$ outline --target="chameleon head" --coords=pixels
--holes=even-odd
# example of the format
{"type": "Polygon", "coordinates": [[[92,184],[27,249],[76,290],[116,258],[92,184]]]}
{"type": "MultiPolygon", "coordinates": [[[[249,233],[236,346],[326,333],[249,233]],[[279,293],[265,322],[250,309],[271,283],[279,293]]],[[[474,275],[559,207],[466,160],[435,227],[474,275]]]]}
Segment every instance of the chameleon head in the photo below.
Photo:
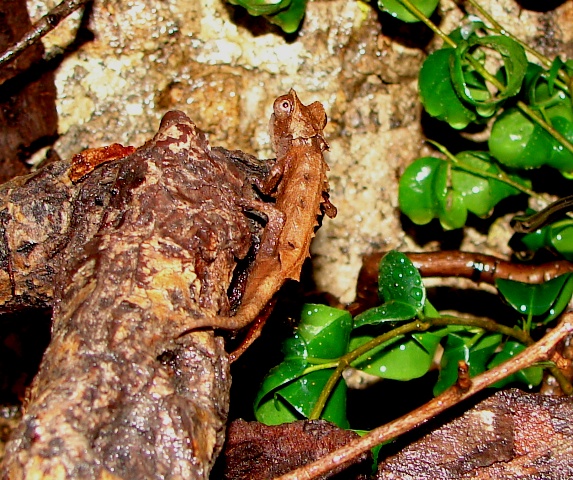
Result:
{"type": "Polygon", "coordinates": [[[288,94],[278,97],[274,102],[270,125],[271,135],[273,139],[290,137],[292,139],[302,138],[306,139],[318,136],[322,137],[323,130],[327,122],[326,114],[323,107],[319,102],[315,102],[307,106],[303,105],[299,99],[295,91],[291,89],[288,94]]]}

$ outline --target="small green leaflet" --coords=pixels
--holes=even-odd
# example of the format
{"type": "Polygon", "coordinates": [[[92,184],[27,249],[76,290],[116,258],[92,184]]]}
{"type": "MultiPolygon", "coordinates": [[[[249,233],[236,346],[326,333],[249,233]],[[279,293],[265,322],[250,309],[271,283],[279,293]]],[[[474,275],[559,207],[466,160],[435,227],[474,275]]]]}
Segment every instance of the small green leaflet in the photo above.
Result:
{"type": "Polygon", "coordinates": [[[496,280],[496,286],[507,302],[516,310],[523,315],[537,317],[544,316],[541,321],[546,323],[554,319],[561,314],[569,302],[573,293],[573,273],[567,273],[540,284],[531,284],[505,279],[500,279],[496,280]]]}
{"type": "Polygon", "coordinates": [[[389,251],[382,259],[379,265],[378,288],[379,297],[384,303],[380,306],[368,310],[356,316],[354,320],[354,328],[366,325],[376,325],[389,322],[405,321],[414,317],[423,309],[426,299],[426,292],[420,274],[405,254],[395,251],[389,251]]]}
{"type": "MultiPolygon", "coordinates": [[[[272,369],[263,381],[254,403],[255,417],[260,421],[267,424],[277,424],[308,417],[328,379],[332,373],[332,369],[317,370],[306,372],[308,368],[336,359],[347,353],[350,332],[352,325],[352,318],[348,312],[322,305],[305,304],[301,316],[301,321],[293,338],[283,344],[285,359],[280,364],[272,369]]],[[[342,381],[337,385],[326,406],[321,418],[331,421],[344,428],[347,428],[346,411],[346,384],[342,381]]]]}

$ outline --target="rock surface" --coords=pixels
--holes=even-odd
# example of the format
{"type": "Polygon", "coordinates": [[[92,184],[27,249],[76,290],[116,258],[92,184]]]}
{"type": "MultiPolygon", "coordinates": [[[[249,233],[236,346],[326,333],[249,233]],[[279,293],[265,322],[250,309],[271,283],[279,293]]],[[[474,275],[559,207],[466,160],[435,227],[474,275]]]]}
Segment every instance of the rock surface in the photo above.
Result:
{"type": "MultiPolygon", "coordinates": [[[[431,151],[424,143],[416,84],[417,72],[426,54],[436,46],[426,27],[404,24],[360,1],[326,0],[310,1],[302,28],[298,34],[286,36],[260,18],[249,17],[243,9],[217,0],[143,0],[139,2],[97,1],[83,17],[77,12],[45,40],[47,50],[74,45],[62,58],[56,73],[60,138],[55,147],[64,159],[84,149],[115,143],[138,145],[156,129],[160,118],[168,109],[182,109],[210,136],[211,142],[233,149],[240,149],[263,158],[271,155],[267,123],[273,99],[293,86],[304,103],[317,100],[324,104],[329,117],[326,135],[331,147],[330,154],[332,198],[341,213],[321,229],[313,247],[317,287],[329,291],[345,301],[352,301],[361,254],[378,249],[439,249],[440,236],[417,241],[404,234],[397,206],[397,181],[405,166],[418,156],[431,151]]],[[[479,2],[516,35],[547,54],[573,56],[573,5],[567,1],[553,11],[543,12],[528,10],[514,0],[479,2]]],[[[507,228],[493,228],[489,238],[470,230],[468,238],[455,240],[466,249],[490,253],[507,243],[507,228]]],[[[444,1],[434,17],[446,32],[459,25],[462,14],[452,1],[444,1]]],[[[58,1],[29,1],[29,10],[35,19],[58,1]]]]}

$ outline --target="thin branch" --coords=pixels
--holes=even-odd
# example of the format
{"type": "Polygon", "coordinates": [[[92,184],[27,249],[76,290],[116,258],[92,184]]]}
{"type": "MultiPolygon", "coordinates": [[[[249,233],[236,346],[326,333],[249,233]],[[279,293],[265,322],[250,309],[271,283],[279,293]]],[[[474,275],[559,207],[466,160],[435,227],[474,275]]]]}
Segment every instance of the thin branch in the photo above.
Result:
{"type": "Polygon", "coordinates": [[[468,398],[487,387],[510,375],[539,362],[551,360],[556,345],[564,338],[573,332],[573,312],[568,312],[562,316],[559,325],[539,341],[522,352],[512,359],[472,379],[470,388],[463,392],[457,385],[449,389],[423,406],[400,418],[380,427],[321,458],[321,459],[277,478],[276,480],[310,480],[326,473],[339,466],[350,462],[373,447],[396,437],[424,423],[458,403],[468,398]]]}
{"type": "Polygon", "coordinates": [[[39,39],[57,27],[59,23],[73,12],[91,0],[64,0],[45,15],[37,22],[33,26],[19,41],[9,47],[5,52],[0,55],[0,68],[20,54],[39,39]]]}
{"type": "MultiPolygon", "coordinates": [[[[565,273],[573,272],[573,263],[565,260],[559,260],[535,265],[514,263],[494,256],[471,252],[453,251],[415,253],[409,252],[405,253],[419,271],[423,277],[461,277],[473,280],[477,283],[482,282],[494,285],[496,279],[502,278],[529,283],[542,283],[565,273]]],[[[379,262],[386,252],[376,252],[363,257],[363,265],[360,273],[359,284],[365,286],[377,284],[379,262]]]]}

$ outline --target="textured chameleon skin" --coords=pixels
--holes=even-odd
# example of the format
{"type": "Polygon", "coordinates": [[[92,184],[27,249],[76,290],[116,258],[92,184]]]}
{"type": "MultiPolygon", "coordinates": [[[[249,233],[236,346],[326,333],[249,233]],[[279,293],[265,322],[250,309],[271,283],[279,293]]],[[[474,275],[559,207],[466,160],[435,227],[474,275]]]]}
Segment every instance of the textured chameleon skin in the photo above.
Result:
{"type": "Polygon", "coordinates": [[[265,214],[268,220],[261,238],[259,250],[250,271],[240,306],[234,315],[199,319],[194,321],[194,328],[203,327],[231,330],[239,330],[252,322],[288,279],[299,280],[303,263],[309,255],[309,247],[318,225],[318,218],[324,214],[332,218],[336,215],[336,209],[328,199],[329,188],[326,173],[329,169],[322,154],[328,147],[323,135],[327,119],[323,106],[318,101],[306,106],[301,103],[295,91],[291,89],[288,94],[278,97],[274,102],[270,125],[271,138],[277,157],[276,163],[258,187],[261,192],[274,198],[276,203],[257,202],[253,207],[265,214]]]}

